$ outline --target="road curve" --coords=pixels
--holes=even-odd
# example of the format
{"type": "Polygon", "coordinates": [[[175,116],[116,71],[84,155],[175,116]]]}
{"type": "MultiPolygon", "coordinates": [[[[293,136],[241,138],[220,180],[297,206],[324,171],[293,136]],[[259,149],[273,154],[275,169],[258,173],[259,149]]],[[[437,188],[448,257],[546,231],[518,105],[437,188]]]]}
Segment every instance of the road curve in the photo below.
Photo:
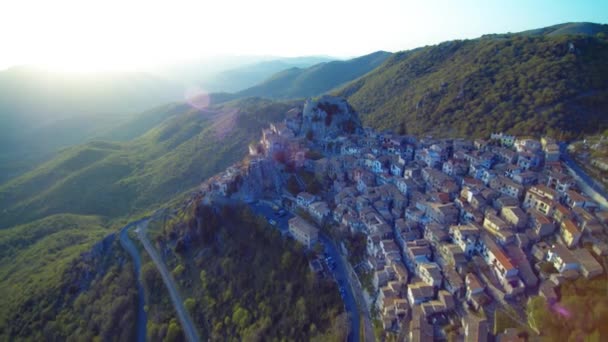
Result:
{"type": "Polygon", "coordinates": [[[567,151],[563,148],[564,151],[561,156],[563,160],[571,175],[573,175],[579,186],[584,193],[585,193],[598,203],[604,209],[608,208],[608,195],[605,190],[598,185],[595,180],[582,169],[569,155],[567,151]]]}
{"type": "MultiPolygon", "coordinates": [[[[364,341],[369,342],[375,341],[371,319],[363,303],[364,302],[361,288],[358,283],[353,277],[347,260],[341,254],[338,247],[330,237],[322,232],[319,232],[319,239],[325,246],[325,251],[332,257],[336,264],[336,268],[331,271],[339,284],[344,288],[345,292],[343,299],[345,309],[348,315],[349,322],[351,329],[347,338],[347,342],[358,342],[361,340],[360,335],[360,326],[361,322],[360,318],[363,317],[364,331],[364,341]]],[[[288,221],[294,214],[290,212],[282,217],[277,217],[273,208],[267,204],[259,202],[248,204],[253,212],[264,217],[269,220],[271,218],[276,221],[276,226],[282,234],[286,234],[288,230],[288,221]]]]}
{"type": "Polygon", "coordinates": [[[194,342],[200,341],[200,338],[191,318],[183,303],[174,280],[163,261],[148,239],[146,233],[148,221],[146,220],[139,223],[136,230],[137,235],[142,244],[159,271],[167,289],[177,314],[187,341],[194,342]]]}
{"type": "Polygon", "coordinates": [[[137,284],[138,294],[138,303],[136,325],[136,340],[139,342],[145,342],[147,339],[146,335],[147,331],[147,320],[146,313],[144,308],[145,304],[145,299],[143,287],[140,280],[141,268],[141,258],[136,247],[129,237],[128,234],[129,229],[137,225],[140,221],[136,221],[122,228],[119,235],[119,239],[122,246],[131,256],[133,260],[135,271],[135,276],[137,284]]]}

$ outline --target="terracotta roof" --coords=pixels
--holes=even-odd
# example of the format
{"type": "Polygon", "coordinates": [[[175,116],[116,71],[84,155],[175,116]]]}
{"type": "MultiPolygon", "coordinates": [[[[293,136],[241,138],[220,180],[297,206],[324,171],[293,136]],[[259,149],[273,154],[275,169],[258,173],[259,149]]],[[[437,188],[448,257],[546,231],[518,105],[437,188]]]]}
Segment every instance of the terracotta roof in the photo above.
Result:
{"type": "Polygon", "coordinates": [[[569,209],[561,204],[557,204],[555,208],[562,216],[567,217],[571,216],[572,213],[571,213],[570,209],[569,209]]]}
{"type": "Polygon", "coordinates": [[[541,213],[534,209],[532,209],[528,211],[530,214],[538,223],[543,224],[550,224],[551,222],[551,220],[547,217],[545,216],[541,213]]]}
{"type": "Polygon", "coordinates": [[[488,249],[494,256],[499,263],[507,270],[513,269],[514,267],[513,265],[502,249],[494,241],[490,236],[484,234],[483,239],[485,244],[488,249]]]}
{"type": "Polygon", "coordinates": [[[586,197],[585,197],[579,193],[573,190],[568,190],[567,193],[569,199],[576,202],[584,202],[587,200],[586,197]]]}

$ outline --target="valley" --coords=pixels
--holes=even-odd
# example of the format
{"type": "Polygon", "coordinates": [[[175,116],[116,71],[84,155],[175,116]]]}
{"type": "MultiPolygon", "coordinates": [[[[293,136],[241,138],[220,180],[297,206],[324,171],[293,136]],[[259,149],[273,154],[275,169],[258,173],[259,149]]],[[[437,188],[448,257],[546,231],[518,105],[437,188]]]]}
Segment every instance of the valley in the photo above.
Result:
{"type": "Polygon", "coordinates": [[[353,58],[244,56],[220,62],[224,69],[194,63],[152,72],[69,76],[28,67],[0,71],[0,340],[276,341],[280,340],[345,341],[490,340],[494,338],[530,340],[576,339],[608,337],[605,327],[608,238],[603,166],[608,97],[608,25],[586,23],[567,23],[523,32],[485,35],[474,39],[454,40],[399,52],[379,51],[353,58]],[[184,99],[185,81],[199,92],[184,99]],[[202,87],[231,93],[202,91],[202,87]]]}

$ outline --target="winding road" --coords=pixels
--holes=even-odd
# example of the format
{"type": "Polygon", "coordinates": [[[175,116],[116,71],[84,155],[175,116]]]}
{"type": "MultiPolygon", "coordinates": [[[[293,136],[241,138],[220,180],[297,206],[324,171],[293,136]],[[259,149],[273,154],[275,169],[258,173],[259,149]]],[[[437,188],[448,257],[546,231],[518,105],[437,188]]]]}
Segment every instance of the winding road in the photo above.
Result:
{"type": "Polygon", "coordinates": [[[562,143],[560,146],[561,153],[561,157],[569,171],[574,177],[582,191],[584,192],[599,204],[602,208],[607,209],[608,207],[608,195],[604,189],[596,183],[596,181],[583,170],[569,155],[567,149],[567,145],[562,143]]]}
{"type": "Polygon", "coordinates": [[[139,223],[135,231],[139,239],[160,273],[162,278],[169,293],[172,302],[177,314],[187,341],[193,342],[200,341],[200,338],[190,316],[183,303],[174,280],[160,256],[150,242],[146,234],[148,219],[139,223]]]}
{"type": "MultiPolygon", "coordinates": [[[[173,305],[176,311],[186,339],[192,342],[201,340],[189,314],[184,305],[174,280],[162,259],[147,237],[146,233],[149,217],[127,224],[120,232],[120,240],[121,244],[133,258],[138,284],[137,342],[146,341],[146,313],[144,309],[145,302],[143,288],[139,279],[141,271],[141,257],[135,245],[128,235],[129,230],[134,228],[138,238],[158,270],[168,291],[173,305]]],[[[364,330],[363,341],[375,341],[370,315],[365,308],[365,302],[363,298],[361,286],[351,273],[352,269],[348,267],[347,262],[332,239],[321,233],[319,237],[323,243],[326,251],[336,263],[336,268],[332,271],[336,280],[345,291],[344,298],[345,307],[349,317],[351,329],[347,341],[352,342],[357,342],[361,340],[360,331],[362,322],[364,330]]],[[[270,207],[260,203],[251,206],[255,212],[278,221],[276,227],[283,233],[287,233],[287,221],[293,215],[289,213],[283,217],[276,217],[271,214],[275,211],[270,207]]]]}
{"type": "Polygon", "coordinates": [[[128,234],[129,229],[140,223],[142,221],[135,221],[122,228],[119,235],[120,242],[123,248],[130,254],[134,264],[138,293],[138,303],[136,325],[136,340],[139,342],[145,342],[147,338],[146,335],[147,319],[145,309],[145,299],[143,287],[140,280],[141,266],[141,258],[136,247],[129,237],[128,234]]]}
{"type": "MultiPolygon", "coordinates": [[[[334,241],[327,235],[320,233],[319,238],[325,247],[325,252],[336,262],[336,267],[332,271],[334,277],[338,283],[344,290],[343,300],[350,323],[351,328],[347,340],[349,342],[357,342],[361,340],[360,336],[361,318],[363,318],[364,330],[364,341],[375,341],[371,319],[368,311],[364,308],[365,302],[361,287],[356,279],[354,279],[352,268],[348,268],[347,260],[343,257],[334,241]]],[[[288,220],[295,215],[287,210],[286,216],[278,217],[275,210],[268,204],[262,201],[255,203],[250,203],[249,206],[257,215],[263,216],[269,220],[272,219],[276,221],[275,227],[284,235],[288,233],[288,220]]]]}
{"type": "Polygon", "coordinates": [[[121,244],[133,258],[135,264],[136,276],[138,280],[138,302],[137,325],[137,341],[142,342],[146,341],[146,314],[144,309],[145,301],[143,288],[139,280],[139,276],[141,271],[141,258],[137,249],[127,233],[130,229],[134,228],[138,238],[154,263],[159,272],[168,291],[182,328],[187,341],[193,342],[200,341],[198,333],[185,307],[177,289],[175,282],[163,261],[148,239],[146,233],[149,218],[132,222],[123,228],[120,233],[120,240],[121,244]]]}

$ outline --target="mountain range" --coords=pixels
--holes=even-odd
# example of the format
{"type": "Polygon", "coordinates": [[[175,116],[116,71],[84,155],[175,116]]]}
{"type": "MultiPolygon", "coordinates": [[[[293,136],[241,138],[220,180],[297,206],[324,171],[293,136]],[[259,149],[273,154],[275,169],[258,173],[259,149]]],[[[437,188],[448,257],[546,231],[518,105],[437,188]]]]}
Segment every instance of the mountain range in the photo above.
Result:
{"type": "Polygon", "coordinates": [[[331,62],[337,59],[329,57],[312,57],[301,57],[285,58],[261,61],[256,63],[248,64],[222,71],[207,77],[201,81],[202,87],[210,92],[238,92],[256,85],[271,77],[275,74],[291,68],[307,68],[318,64],[331,62]]]}
{"type": "MultiPolygon", "coordinates": [[[[48,313],[36,312],[36,303],[49,303],[49,295],[42,287],[53,288],[52,295],[57,296],[64,283],[60,276],[82,252],[132,218],[139,217],[193,190],[203,180],[245,156],[249,144],[259,138],[260,130],[271,122],[281,120],[289,109],[302,106],[302,98],[330,92],[346,98],[368,126],[416,135],[484,137],[495,131],[570,139],[608,129],[608,26],[588,23],[568,23],[545,28],[517,33],[486,35],[476,39],[449,42],[396,53],[379,52],[345,61],[324,61],[307,66],[310,61],[279,71],[256,85],[236,92],[210,94],[211,105],[201,109],[182,101],[184,88],[174,82],[143,73],[76,80],[50,73],[18,68],[0,73],[0,246],[11,246],[0,253],[0,289],[9,294],[0,311],[0,339],[10,335],[7,323],[9,314],[19,321],[19,310],[26,310],[28,315],[48,318],[48,313]]],[[[243,81],[235,90],[285,66],[280,62],[256,61],[251,69],[233,64],[217,83],[243,81]]],[[[24,329],[36,329],[28,322],[23,322],[24,329]]]]}
{"type": "Polygon", "coordinates": [[[388,53],[377,53],[348,61],[335,61],[329,57],[298,57],[255,61],[254,57],[227,61],[223,64],[216,60],[210,70],[197,74],[191,68],[205,68],[197,63],[184,66],[183,69],[155,70],[150,72],[101,74],[63,74],[32,67],[16,67],[0,72],[0,168],[0,183],[28,171],[35,165],[47,160],[60,149],[94,139],[128,140],[137,136],[127,132],[131,126],[140,135],[160,122],[151,118],[164,118],[162,111],[158,110],[143,116],[136,113],[173,101],[183,101],[193,88],[197,93],[193,96],[208,96],[212,104],[250,97],[249,92],[257,93],[269,98],[285,97],[278,93],[277,83],[294,82],[289,97],[300,98],[312,95],[317,95],[361,76],[379,64],[388,53]],[[243,93],[210,93],[206,90],[240,90],[268,78],[261,85],[243,93]],[[292,79],[283,77],[284,70],[297,70],[292,79]],[[264,94],[260,94],[260,88],[268,91],[264,94]],[[194,75],[185,75],[188,70],[194,75]]]}
{"type": "Polygon", "coordinates": [[[324,63],[320,63],[307,68],[299,68],[295,67],[287,69],[276,74],[257,85],[236,93],[236,97],[245,97],[256,96],[280,99],[301,98],[321,95],[345,83],[364,75],[382,64],[392,53],[382,51],[378,51],[368,55],[344,61],[333,61],[324,63]]]}

